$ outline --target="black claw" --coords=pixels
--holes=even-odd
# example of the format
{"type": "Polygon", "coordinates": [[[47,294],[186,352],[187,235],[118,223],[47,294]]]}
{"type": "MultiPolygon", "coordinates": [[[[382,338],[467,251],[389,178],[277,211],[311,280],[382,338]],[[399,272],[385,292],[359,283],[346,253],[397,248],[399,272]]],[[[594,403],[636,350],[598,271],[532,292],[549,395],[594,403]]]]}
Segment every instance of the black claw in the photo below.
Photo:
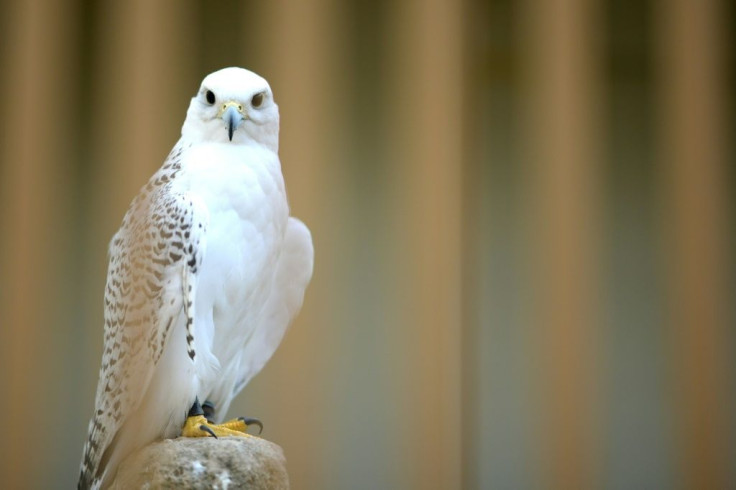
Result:
{"type": "Polygon", "coordinates": [[[203,413],[205,417],[209,423],[214,424],[215,416],[215,408],[214,403],[208,400],[203,403],[202,406],[203,413]]]}
{"type": "Polygon", "coordinates": [[[189,409],[188,417],[196,416],[200,415],[204,415],[204,413],[203,409],[198,400],[198,397],[195,397],[195,401],[190,410],[189,409]]]}
{"type": "Polygon", "coordinates": [[[238,420],[240,420],[244,422],[246,426],[247,427],[251,425],[257,425],[259,428],[259,435],[261,434],[263,429],[263,425],[261,421],[255,418],[238,417],[238,420]]]}
{"type": "Polygon", "coordinates": [[[207,432],[213,437],[217,439],[218,438],[211,428],[203,424],[199,426],[199,429],[204,431],[207,432]]]}

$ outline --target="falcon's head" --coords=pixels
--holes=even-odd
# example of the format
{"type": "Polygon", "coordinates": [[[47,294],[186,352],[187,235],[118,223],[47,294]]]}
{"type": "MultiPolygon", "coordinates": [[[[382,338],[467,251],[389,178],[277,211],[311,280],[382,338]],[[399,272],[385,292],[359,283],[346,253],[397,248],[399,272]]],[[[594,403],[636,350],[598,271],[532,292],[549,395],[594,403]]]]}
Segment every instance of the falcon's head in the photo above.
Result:
{"type": "Polygon", "coordinates": [[[279,113],[268,82],[257,74],[242,68],[231,67],[219,70],[205,77],[197,94],[192,98],[182,130],[182,135],[196,142],[220,142],[234,144],[248,144],[254,142],[276,151],[278,147],[279,113]]]}

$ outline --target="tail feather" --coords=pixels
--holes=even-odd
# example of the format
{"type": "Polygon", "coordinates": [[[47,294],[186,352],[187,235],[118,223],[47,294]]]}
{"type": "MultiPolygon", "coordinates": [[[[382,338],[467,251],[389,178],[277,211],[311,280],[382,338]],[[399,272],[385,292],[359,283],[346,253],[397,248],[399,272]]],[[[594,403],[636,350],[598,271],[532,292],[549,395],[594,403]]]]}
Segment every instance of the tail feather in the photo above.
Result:
{"type": "Polygon", "coordinates": [[[101,477],[100,465],[101,457],[100,450],[104,449],[99,446],[99,441],[103,440],[105,429],[96,416],[90,420],[89,429],[89,435],[84,447],[82,461],[80,467],[80,475],[77,487],[80,490],[94,489],[99,488],[101,477]]]}

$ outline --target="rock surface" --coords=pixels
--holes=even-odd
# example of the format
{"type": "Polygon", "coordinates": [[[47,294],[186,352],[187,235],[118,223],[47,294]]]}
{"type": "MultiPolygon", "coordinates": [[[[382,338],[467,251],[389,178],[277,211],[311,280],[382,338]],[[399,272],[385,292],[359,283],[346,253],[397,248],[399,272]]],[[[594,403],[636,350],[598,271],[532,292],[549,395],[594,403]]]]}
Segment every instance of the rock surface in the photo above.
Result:
{"type": "Polygon", "coordinates": [[[278,445],[257,437],[224,437],[219,439],[209,438],[181,438],[156,442],[129,456],[120,466],[112,489],[147,488],[152,489],[161,488],[224,489],[246,488],[251,489],[288,489],[289,485],[283,452],[278,445]]]}

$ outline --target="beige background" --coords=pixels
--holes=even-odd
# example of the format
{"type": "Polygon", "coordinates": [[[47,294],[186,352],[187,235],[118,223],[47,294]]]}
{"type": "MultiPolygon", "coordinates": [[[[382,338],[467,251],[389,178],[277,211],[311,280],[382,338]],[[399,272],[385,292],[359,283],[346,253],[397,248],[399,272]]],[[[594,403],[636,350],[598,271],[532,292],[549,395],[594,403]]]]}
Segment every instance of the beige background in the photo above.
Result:
{"type": "Polygon", "coordinates": [[[75,484],[102,351],[102,299],[108,242],[133,196],[175,143],[189,101],[205,74],[229,64],[249,67],[271,81],[282,115],[281,155],[293,212],[312,228],[316,251],[315,273],[302,312],[270,364],[239,397],[230,412],[264,419],[266,437],[284,446],[294,489],[617,488],[723,488],[736,486],[735,362],[736,272],[734,257],[734,5],[714,0],[393,1],[211,2],[172,0],[109,2],[10,0],[0,5],[0,415],[0,475],[4,488],[69,488],[75,484]]]}

